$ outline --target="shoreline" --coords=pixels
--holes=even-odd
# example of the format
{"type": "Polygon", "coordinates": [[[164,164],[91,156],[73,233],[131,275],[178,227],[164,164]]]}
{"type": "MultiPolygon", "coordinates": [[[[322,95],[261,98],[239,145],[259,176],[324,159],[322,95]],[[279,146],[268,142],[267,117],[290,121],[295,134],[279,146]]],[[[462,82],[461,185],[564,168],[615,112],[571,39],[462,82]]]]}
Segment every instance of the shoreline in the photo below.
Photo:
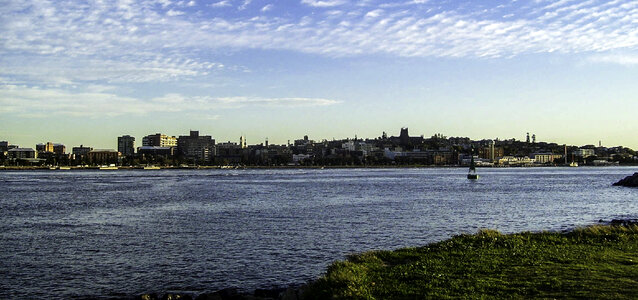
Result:
{"type": "MultiPolygon", "coordinates": [[[[456,165],[378,165],[340,166],[310,166],[297,165],[293,166],[165,166],[156,166],[152,169],[146,169],[142,166],[121,166],[103,169],[99,166],[65,166],[62,168],[46,166],[0,166],[0,171],[79,171],[86,170],[113,171],[128,171],[141,170],[146,171],[169,170],[209,170],[213,169],[230,170],[257,169],[352,169],[412,169],[416,168],[427,169],[433,169],[437,168],[448,169],[456,169],[454,168],[466,169],[468,166],[456,165]]],[[[631,167],[638,167],[638,164],[622,164],[620,165],[584,165],[577,167],[572,167],[564,165],[536,165],[514,166],[481,166],[477,168],[485,169],[516,168],[566,168],[570,169],[587,168],[631,167]]]]}
{"type": "MultiPolygon", "coordinates": [[[[426,282],[407,282],[397,279],[393,269],[405,270],[404,277],[413,272],[411,267],[406,269],[401,266],[407,264],[417,266],[425,259],[445,261],[451,259],[453,263],[459,263],[457,251],[479,252],[484,251],[499,253],[506,256],[512,254],[497,252],[499,246],[509,251],[526,247],[525,243],[539,243],[544,249],[531,251],[540,251],[540,258],[553,262],[555,255],[561,256],[560,251],[565,250],[564,245],[581,247],[572,249],[576,252],[581,251],[601,251],[600,246],[594,243],[602,243],[605,248],[616,250],[618,240],[625,243],[628,239],[630,245],[620,257],[638,247],[638,219],[615,219],[559,232],[548,231],[502,234],[494,230],[484,229],[472,234],[460,234],[444,240],[420,246],[390,250],[377,250],[348,255],[345,259],[333,262],[321,277],[307,283],[284,287],[262,288],[247,293],[239,288],[226,288],[215,292],[196,295],[184,293],[144,294],[125,299],[156,300],[162,299],[229,300],[297,300],[320,299],[399,299],[421,297],[431,298],[446,297],[464,297],[481,295],[486,296],[495,291],[491,288],[475,294],[476,290],[472,288],[459,291],[454,285],[444,289],[442,294],[433,293],[425,288],[426,293],[414,292],[426,282]],[[394,294],[398,291],[380,289],[384,279],[398,282],[385,283],[385,288],[403,284],[407,294],[394,294]],[[368,273],[378,272],[374,276],[368,273]]],[[[551,269],[544,268],[542,262],[531,262],[533,272],[538,276],[525,283],[532,287],[516,290],[504,288],[495,294],[506,297],[514,295],[526,298],[546,298],[542,290],[539,295],[534,289],[536,285],[544,285],[543,272],[552,273],[551,269]]],[[[580,276],[580,273],[572,274],[567,271],[573,268],[583,268],[588,271],[588,266],[583,267],[578,252],[576,260],[560,263],[560,267],[565,268],[566,274],[559,272],[551,276],[565,277],[553,280],[574,280],[570,276],[580,276]]],[[[574,297],[578,291],[570,289],[564,290],[559,289],[549,291],[549,295],[557,297],[574,297]]],[[[490,263],[497,264],[501,261],[480,261],[479,265],[495,272],[500,271],[507,273],[515,270],[494,268],[490,263]]],[[[628,292],[622,290],[616,293],[613,298],[633,295],[638,290],[638,286],[628,292]]],[[[638,265],[638,261],[630,259],[619,263],[624,266],[638,265]]],[[[616,263],[617,258],[607,257],[607,261],[597,262],[604,263],[616,263]]],[[[460,261],[461,265],[476,264],[477,260],[460,261]]],[[[586,297],[598,294],[599,290],[593,289],[591,294],[578,294],[586,297]]],[[[470,278],[469,282],[481,283],[481,279],[470,278]]],[[[481,273],[476,276],[488,276],[495,274],[481,273]]],[[[507,281],[501,285],[513,285],[507,281]]],[[[454,276],[452,272],[445,276],[454,276]]],[[[442,281],[438,277],[432,280],[442,281]]],[[[465,273],[462,278],[468,279],[465,273]]],[[[518,268],[517,264],[511,267],[518,268]]]]}

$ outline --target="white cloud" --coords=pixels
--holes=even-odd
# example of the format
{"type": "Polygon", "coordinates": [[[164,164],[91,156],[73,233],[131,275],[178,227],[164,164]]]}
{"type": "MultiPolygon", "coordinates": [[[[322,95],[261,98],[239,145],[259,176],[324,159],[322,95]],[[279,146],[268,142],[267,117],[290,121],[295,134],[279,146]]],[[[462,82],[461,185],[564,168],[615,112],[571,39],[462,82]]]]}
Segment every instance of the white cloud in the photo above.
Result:
{"type": "Polygon", "coordinates": [[[638,54],[605,54],[603,55],[596,55],[589,58],[590,61],[598,63],[609,63],[622,65],[627,66],[638,66],[638,54]]]}
{"type": "Polygon", "coordinates": [[[172,10],[167,11],[166,14],[168,16],[176,16],[183,15],[184,13],[183,11],[179,11],[171,9],[172,10]]]}
{"type": "Polygon", "coordinates": [[[376,18],[380,16],[383,12],[383,10],[381,9],[377,9],[375,10],[370,11],[364,16],[371,18],[376,18]]]}
{"type": "Polygon", "coordinates": [[[214,99],[222,104],[232,107],[255,106],[253,105],[262,106],[293,107],[312,106],[323,106],[332,105],[340,103],[339,101],[335,100],[319,98],[272,98],[250,97],[223,97],[214,99]]]}
{"type": "Polygon", "coordinates": [[[261,11],[264,12],[266,12],[272,10],[274,6],[273,4],[269,4],[265,5],[264,7],[262,7],[261,11]]]}
{"type": "MultiPolygon", "coordinates": [[[[222,68],[222,64],[207,60],[218,50],[258,49],[294,51],[329,56],[348,56],[382,54],[413,57],[509,57],[521,54],[558,52],[567,53],[634,51],[638,48],[638,2],[609,2],[564,0],[557,2],[541,2],[536,17],[529,17],[527,12],[507,9],[511,17],[503,18],[502,8],[493,8],[494,17],[482,12],[463,13],[453,10],[444,10],[431,1],[399,1],[400,4],[423,4],[413,9],[393,8],[372,2],[356,2],[341,0],[302,0],[303,5],[318,7],[344,6],[324,13],[290,17],[262,15],[254,16],[249,11],[236,12],[244,17],[228,17],[214,9],[209,10],[220,14],[215,17],[202,17],[198,14],[186,14],[177,8],[189,5],[190,1],[151,0],[85,3],[72,0],[61,2],[33,1],[9,1],[0,8],[4,23],[0,29],[0,76],[63,85],[85,81],[128,82],[172,81],[207,75],[222,68]]],[[[214,1],[209,6],[218,7],[231,6],[231,1],[214,1]]],[[[236,0],[243,8],[250,4],[251,0],[236,0]]],[[[267,4],[261,10],[269,10],[272,4],[267,4]]]]}
{"type": "Polygon", "coordinates": [[[342,5],[347,3],[347,1],[343,0],[301,0],[301,3],[304,4],[315,7],[330,7],[342,5]]]}
{"type": "Polygon", "coordinates": [[[251,4],[252,0],[244,0],[243,4],[237,9],[242,10],[246,9],[250,4],[251,4]]]}
{"type": "Polygon", "coordinates": [[[225,1],[221,1],[210,4],[211,7],[223,7],[232,6],[232,4],[227,0],[223,0],[225,1]]]}
{"type": "Polygon", "coordinates": [[[149,82],[164,82],[191,77],[202,76],[224,70],[224,65],[219,63],[167,57],[158,55],[148,55],[150,56],[107,58],[98,59],[88,58],[84,59],[64,58],[59,58],[55,60],[49,60],[38,57],[7,57],[11,59],[2,63],[3,67],[0,73],[32,79],[38,82],[51,85],[70,85],[82,82],[132,83],[149,82]]]}
{"type": "Polygon", "coordinates": [[[6,85],[0,85],[0,112],[9,113],[24,117],[60,115],[75,117],[96,117],[130,115],[144,115],[152,113],[188,113],[205,114],[224,109],[233,109],[245,107],[277,107],[282,108],[309,107],[333,105],[341,102],[335,100],[318,98],[276,98],[188,96],[173,93],[149,99],[141,99],[133,97],[121,96],[107,91],[112,90],[108,87],[89,88],[85,91],[73,92],[64,89],[31,87],[20,85],[6,85]]]}

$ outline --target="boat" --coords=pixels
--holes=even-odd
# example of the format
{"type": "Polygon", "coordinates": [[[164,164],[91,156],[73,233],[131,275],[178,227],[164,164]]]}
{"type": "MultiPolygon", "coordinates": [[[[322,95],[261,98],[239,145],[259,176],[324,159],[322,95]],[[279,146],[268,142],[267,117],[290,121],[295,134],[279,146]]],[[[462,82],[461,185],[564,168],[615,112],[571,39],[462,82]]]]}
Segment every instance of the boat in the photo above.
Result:
{"type": "Polygon", "coordinates": [[[157,170],[162,169],[158,166],[144,166],[143,169],[146,170],[157,170]]]}
{"type": "Polygon", "coordinates": [[[467,177],[467,179],[473,180],[477,180],[479,177],[479,176],[476,172],[476,167],[475,165],[473,153],[471,153],[471,160],[469,169],[467,177]]]}
{"type": "Polygon", "coordinates": [[[116,164],[111,164],[109,165],[104,165],[99,167],[99,170],[118,170],[118,167],[114,165],[116,164]]]}

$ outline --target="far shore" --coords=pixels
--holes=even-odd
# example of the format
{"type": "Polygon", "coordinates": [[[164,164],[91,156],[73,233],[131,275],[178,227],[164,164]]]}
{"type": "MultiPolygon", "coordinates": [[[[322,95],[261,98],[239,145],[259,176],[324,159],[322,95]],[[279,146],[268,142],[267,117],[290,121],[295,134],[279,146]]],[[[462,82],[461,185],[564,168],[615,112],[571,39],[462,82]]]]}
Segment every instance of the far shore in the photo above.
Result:
{"type": "MultiPolygon", "coordinates": [[[[460,168],[464,169],[469,166],[453,165],[372,165],[318,166],[292,165],[266,166],[236,166],[232,165],[222,166],[206,166],[191,165],[187,166],[155,166],[147,169],[143,166],[125,166],[109,167],[105,168],[100,166],[62,166],[61,168],[56,166],[0,166],[0,171],[24,171],[28,170],[49,171],[89,170],[102,170],[106,171],[131,170],[200,170],[221,169],[234,170],[243,169],[397,169],[420,168],[460,168]]],[[[524,165],[520,166],[480,166],[476,168],[546,168],[550,167],[569,168],[574,168],[566,165],[524,165]]],[[[575,168],[584,167],[590,168],[593,167],[599,168],[614,167],[636,167],[638,164],[624,164],[620,165],[599,166],[593,165],[583,165],[575,168]]]]}

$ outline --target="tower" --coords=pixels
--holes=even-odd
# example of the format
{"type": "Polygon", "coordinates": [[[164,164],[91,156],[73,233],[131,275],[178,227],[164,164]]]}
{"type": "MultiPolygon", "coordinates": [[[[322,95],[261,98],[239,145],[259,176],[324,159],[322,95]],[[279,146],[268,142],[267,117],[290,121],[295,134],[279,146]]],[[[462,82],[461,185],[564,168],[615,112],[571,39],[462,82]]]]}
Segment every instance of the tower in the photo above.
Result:
{"type": "Polygon", "coordinates": [[[246,142],[246,140],[244,136],[242,136],[244,135],[240,136],[240,146],[243,150],[244,149],[247,147],[246,142]]]}
{"type": "Polygon", "coordinates": [[[403,128],[401,128],[399,139],[402,146],[406,146],[410,144],[410,140],[407,126],[403,128]]]}
{"type": "Polygon", "coordinates": [[[134,154],[135,152],[135,145],[134,147],[135,138],[129,135],[126,135],[118,137],[118,152],[125,156],[130,156],[134,154]]]}
{"type": "Polygon", "coordinates": [[[526,143],[530,143],[530,136],[529,132],[527,132],[526,141],[526,143]]]}
{"type": "Polygon", "coordinates": [[[492,140],[490,144],[490,158],[492,162],[494,161],[495,157],[494,158],[495,154],[495,150],[494,148],[495,146],[495,142],[492,140]]]}

